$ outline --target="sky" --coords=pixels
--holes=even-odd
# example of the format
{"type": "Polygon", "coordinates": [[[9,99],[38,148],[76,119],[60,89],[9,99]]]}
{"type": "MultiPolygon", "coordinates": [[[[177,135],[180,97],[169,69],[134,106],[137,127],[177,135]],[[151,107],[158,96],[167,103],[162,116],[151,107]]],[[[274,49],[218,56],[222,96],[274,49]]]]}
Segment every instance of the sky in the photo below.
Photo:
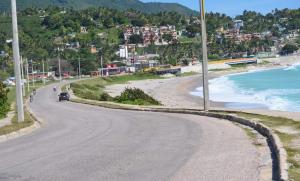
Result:
{"type": "MultiPolygon", "coordinates": [[[[209,11],[224,13],[230,16],[234,16],[242,13],[245,9],[248,10],[254,10],[260,12],[264,14],[270,12],[276,8],[280,9],[287,8],[300,8],[300,0],[206,0],[206,10],[209,11]]],[[[179,3],[184,5],[190,8],[195,10],[199,10],[199,0],[142,0],[140,1],[147,2],[166,2],[179,3]]]]}

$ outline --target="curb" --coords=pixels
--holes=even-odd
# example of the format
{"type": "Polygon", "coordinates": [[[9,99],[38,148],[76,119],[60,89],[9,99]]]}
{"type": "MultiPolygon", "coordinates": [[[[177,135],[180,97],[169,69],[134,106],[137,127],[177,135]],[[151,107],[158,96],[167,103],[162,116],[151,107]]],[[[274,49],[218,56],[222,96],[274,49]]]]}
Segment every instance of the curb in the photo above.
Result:
{"type": "Polygon", "coordinates": [[[76,103],[86,104],[96,106],[113,109],[117,109],[135,111],[158,112],[169,113],[173,113],[190,114],[215,118],[228,120],[243,125],[250,127],[254,129],[269,140],[270,144],[270,149],[275,153],[275,157],[278,170],[276,174],[278,176],[278,180],[283,181],[289,181],[288,172],[289,166],[287,160],[287,153],[278,135],[273,132],[272,129],[261,123],[255,122],[255,121],[242,118],[236,116],[219,113],[207,112],[199,110],[193,109],[179,109],[173,108],[151,107],[146,107],[127,105],[108,102],[104,102],[88,100],[75,97],[77,98],[69,101],[76,103]]]}

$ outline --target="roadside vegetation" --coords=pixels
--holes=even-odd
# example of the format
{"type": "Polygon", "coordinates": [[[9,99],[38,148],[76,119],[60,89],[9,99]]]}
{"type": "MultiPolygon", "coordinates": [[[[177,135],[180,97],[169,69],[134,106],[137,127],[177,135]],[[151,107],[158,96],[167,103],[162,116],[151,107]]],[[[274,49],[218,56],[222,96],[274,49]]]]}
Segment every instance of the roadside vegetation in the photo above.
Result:
{"type": "Polygon", "coordinates": [[[121,95],[114,98],[113,100],[116,102],[124,104],[141,105],[161,105],[159,101],[155,100],[155,99],[144,92],[143,90],[135,88],[126,88],[121,94],[121,95]]]}
{"type": "Polygon", "coordinates": [[[26,110],[25,113],[24,122],[18,123],[17,119],[17,115],[14,116],[12,120],[12,124],[5,126],[0,128],[0,136],[3,135],[5,135],[22,129],[30,126],[34,124],[34,120],[26,110]]]}
{"type": "Polygon", "coordinates": [[[8,90],[4,84],[0,81],[0,119],[6,117],[6,115],[9,110],[8,95],[9,90],[8,90]]]}
{"type": "Polygon", "coordinates": [[[290,119],[282,117],[267,116],[265,115],[256,114],[240,112],[226,112],[224,113],[230,114],[234,114],[240,117],[248,119],[251,119],[264,124],[274,130],[274,131],[280,138],[287,152],[288,156],[288,162],[290,165],[289,172],[289,176],[291,180],[299,180],[300,176],[300,122],[290,119]]]}
{"type": "Polygon", "coordinates": [[[159,105],[160,103],[150,96],[145,93],[139,89],[127,89],[119,96],[114,98],[107,94],[104,90],[106,86],[114,84],[121,84],[126,83],[129,81],[143,80],[150,79],[162,79],[160,76],[148,73],[135,73],[137,74],[130,75],[116,76],[96,78],[94,79],[85,80],[70,84],[70,87],[75,95],[81,98],[85,99],[101,101],[109,101],[126,104],[143,105],[159,105]]]}

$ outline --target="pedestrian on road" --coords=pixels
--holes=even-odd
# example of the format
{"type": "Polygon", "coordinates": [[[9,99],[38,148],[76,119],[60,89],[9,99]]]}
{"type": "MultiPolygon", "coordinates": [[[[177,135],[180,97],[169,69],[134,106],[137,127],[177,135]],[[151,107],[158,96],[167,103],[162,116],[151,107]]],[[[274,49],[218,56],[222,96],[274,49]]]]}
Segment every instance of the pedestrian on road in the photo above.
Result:
{"type": "Polygon", "coordinates": [[[33,102],[33,98],[34,96],[32,92],[30,95],[30,100],[31,104],[33,102]]]}

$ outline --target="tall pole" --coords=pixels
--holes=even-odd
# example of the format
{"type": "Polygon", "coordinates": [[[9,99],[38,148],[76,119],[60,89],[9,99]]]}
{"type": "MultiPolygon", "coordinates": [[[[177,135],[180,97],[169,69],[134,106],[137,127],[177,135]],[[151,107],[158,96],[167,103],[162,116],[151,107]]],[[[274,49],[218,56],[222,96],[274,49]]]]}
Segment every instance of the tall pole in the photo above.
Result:
{"type": "Polygon", "coordinates": [[[21,78],[22,82],[21,80],[22,84],[22,89],[23,93],[22,91],[23,95],[24,97],[26,95],[25,91],[25,87],[24,78],[25,80],[24,75],[24,71],[23,66],[24,68],[23,63],[23,59],[22,55],[20,60],[21,64],[21,78]]]}
{"type": "Polygon", "coordinates": [[[101,59],[100,57],[101,63],[101,77],[103,77],[103,57],[101,53],[101,59]]]}
{"type": "Polygon", "coordinates": [[[207,34],[206,29],[205,10],[205,4],[204,0],[200,0],[200,6],[201,20],[202,38],[202,51],[203,57],[202,68],[203,86],[203,97],[204,111],[209,111],[210,107],[209,96],[209,92],[208,73],[208,64],[207,45],[207,34]]]}
{"type": "Polygon", "coordinates": [[[81,61],[79,57],[78,66],[78,76],[80,80],[81,78],[81,61]]]}
{"type": "Polygon", "coordinates": [[[29,64],[27,58],[26,60],[26,67],[27,81],[27,91],[29,94],[30,90],[30,86],[29,73],[29,64]]]}
{"type": "Polygon", "coordinates": [[[45,70],[44,59],[42,62],[42,67],[43,71],[42,69],[43,73],[43,85],[47,84],[46,83],[45,76],[45,70]]]}
{"type": "Polygon", "coordinates": [[[12,12],[12,18],[13,38],[13,50],[14,66],[14,70],[16,82],[16,94],[17,110],[18,122],[23,122],[24,120],[24,111],[23,102],[22,89],[21,80],[20,61],[19,43],[18,30],[17,19],[16,0],[11,0],[12,12]]]}
{"type": "Polygon", "coordinates": [[[59,65],[59,76],[60,84],[62,82],[61,69],[61,60],[60,55],[58,60],[59,62],[58,61],[59,65]]]}
{"type": "Polygon", "coordinates": [[[35,86],[35,78],[34,69],[33,60],[31,60],[31,65],[32,77],[33,89],[35,86]]]}

